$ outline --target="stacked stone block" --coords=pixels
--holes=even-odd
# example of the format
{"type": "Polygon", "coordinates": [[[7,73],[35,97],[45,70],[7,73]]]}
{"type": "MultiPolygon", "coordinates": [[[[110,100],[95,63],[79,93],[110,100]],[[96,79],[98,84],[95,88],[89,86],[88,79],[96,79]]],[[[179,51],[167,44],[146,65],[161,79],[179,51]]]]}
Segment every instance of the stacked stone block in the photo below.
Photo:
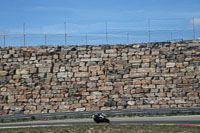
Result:
{"type": "Polygon", "coordinates": [[[49,113],[75,111],[106,110],[157,108],[170,108],[193,107],[200,106],[200,41],[184,41],[182,42],[168,42],[158,43],[119,45],[62,46],[49,46],[27,47],[0,47],[0,114],[16,114],[49,113]]]}

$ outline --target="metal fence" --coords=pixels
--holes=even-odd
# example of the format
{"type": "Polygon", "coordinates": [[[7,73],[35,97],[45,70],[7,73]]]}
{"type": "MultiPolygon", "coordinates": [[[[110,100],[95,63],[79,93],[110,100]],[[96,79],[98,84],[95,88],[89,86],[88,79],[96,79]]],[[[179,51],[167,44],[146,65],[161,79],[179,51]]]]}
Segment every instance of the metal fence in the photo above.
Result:
{"type": "MultiPolygon", "coordinates": [[[[102,23],[93,27],[91,26],[88,30],[86,25],[82,30],[79,25],[73,24],[68,24],[68,30],[66,24],[66,23],[58,25],[58,29],[53,29],[54,32],[50,32],[46,31],[45,34],[41,34],[41,32],[36,32],[33,34],[32,30],[38,27],[22,24],[17,33],[11,31],[13,27],[10,27],[10,33],[2,32],[0,27],[0,46],[26,46],[49,45],[88,45],[93,44],[91,45],[102,44],[123,44],[130,43],[157,42],[161,42],[173,40],[196,40],[200,35],[200,18],[194,18],[192,19],[169,19],[156,20],[140,21],[133,23],[121,23],[123,24],[116,23],[102,23]],[[71,28],[69,31],[69,27],[71,28]]],[[[50,26],[47,26],[47,30],[50,26]]],[[[19,25],[15,27],[20,27],[19,25]]]]}
{"type": "MultiPolygon", "coordinates": [[[[0,35],[0,46],[28,46],[47,45],[87,45],[94,44],[92,45],[99,44],[110,44],[131,43],[152,42],[160,42],[174,40],[191,40],[198,39],[193,37],[193,30],[189,30],[169,31],[165,30],[159,31],[161,30],[157,30],[153,31],[150,31],[150,38],[149,35],[149,31],[145,31],[121,32],[113,32],[105,34],[106,33],[98,33],[78,34],[25,34],[27,35],[20,34],[16,34],[0,35]]],[[[196,30],[196,34],[200,36],[200,30],[196,30]]]]}

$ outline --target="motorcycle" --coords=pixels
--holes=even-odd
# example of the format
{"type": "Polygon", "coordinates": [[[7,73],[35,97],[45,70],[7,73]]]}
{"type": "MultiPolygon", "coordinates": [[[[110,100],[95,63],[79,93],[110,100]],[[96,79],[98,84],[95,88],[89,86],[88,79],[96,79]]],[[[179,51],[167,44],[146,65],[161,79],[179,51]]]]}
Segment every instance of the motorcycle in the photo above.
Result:
{"type": "Polygon", "coordinates": [[[97,114],[96,114],[92,116],[93,118],[96,123],[110,123],[110,121],[106,116],[105,114],[101,113],[97,114]]]}

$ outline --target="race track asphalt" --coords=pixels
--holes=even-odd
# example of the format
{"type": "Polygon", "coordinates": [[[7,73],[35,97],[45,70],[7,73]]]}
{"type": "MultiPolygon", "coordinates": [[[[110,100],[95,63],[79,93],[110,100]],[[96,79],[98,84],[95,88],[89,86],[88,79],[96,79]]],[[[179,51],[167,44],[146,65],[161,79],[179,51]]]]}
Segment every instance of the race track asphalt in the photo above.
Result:
{"type": "MultiPolygon", "coordinates": [[[[133,117],[115,118],[109,118],[111,122],[110,124],[123,124],[127,123],[142,124],[161,124],[166,125],[170,124],[181,125],[193,125],[200,126],[200,115],[193,115],[189,116],[173,116],[155,117],[133,117]]],[[[57,120],[41,121],[37,121],[19,122],[14,122],[4,123],[0,123],[0,128],[11,128],[28,127],[47,126],[55,126],[73,124],[94,124],[94,122],[92,118],[90,119],[75,119],[57,120]]]]}

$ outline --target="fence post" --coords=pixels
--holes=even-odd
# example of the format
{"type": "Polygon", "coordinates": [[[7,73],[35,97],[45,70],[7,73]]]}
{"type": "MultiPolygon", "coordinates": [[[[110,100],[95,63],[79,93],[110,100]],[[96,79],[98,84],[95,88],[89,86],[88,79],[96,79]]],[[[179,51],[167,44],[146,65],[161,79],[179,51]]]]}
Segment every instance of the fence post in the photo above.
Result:
{"type": "Polygon", "coordinates": [[[193,39],[195,40],[196,37],[195,32],[195,18],[193,16],[193,39]]]}
{"type": "Polygon", "coordinates": [[[64,22],[64,28],[65,32],[64,36],[65,38],[65,46],[67,43],[67,39],[66,26],[66,22],[64,22]]]}
{"type": "Polygon", "coordinates": [[[171,31],[171,40],[173,40],[173,33],[171,31]]]}
{"type": "Polygon", "coordinates": [[[23,28],[24,40],[24,46],[26,46],[26,40],[25,27],[25,23],[23,24],[23,28]]]}
{"type": "Polygon", "coordinates": [[[4,48],[6,45],[6,35],[4,33],[3,37],[4,43],[4,48]]]}
{"type": "Polygon", "coordinates": [[[149,38],[149,42],[151,42],[151,34],[150,27],[151,29],[150,24],[150,19],[148,19],[148,28],[149,38]]]}
{"type": "Polygon", "coordinates": [[[87,34],[86,34],[85,38],[86,42],[86,46],[88,42],[87,38],[87,34]]]}
{"type": "Polygon", "coordinates": [[[47,35],[45,33],[45,45],[47,45],[47,35]]]}
{"type": "Polygon", "coordinates": [[[105,24],[106,28],[105,26],[106,30],[106,44],[108,44],[108,36],[107,25],[107,21],[105,24]]]}

